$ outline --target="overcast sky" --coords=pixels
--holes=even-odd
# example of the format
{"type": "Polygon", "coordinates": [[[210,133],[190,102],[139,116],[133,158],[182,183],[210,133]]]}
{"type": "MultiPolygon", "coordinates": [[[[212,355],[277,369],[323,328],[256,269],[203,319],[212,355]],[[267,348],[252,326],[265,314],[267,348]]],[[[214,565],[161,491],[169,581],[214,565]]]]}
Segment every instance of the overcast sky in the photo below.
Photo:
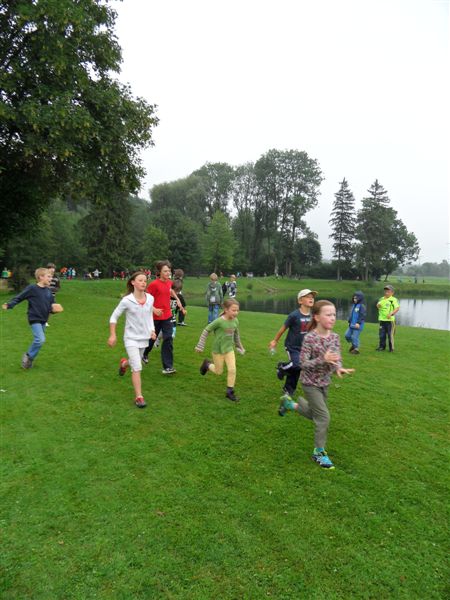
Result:
{"type": "Polygon", "coordinates": [[[140,196],[148,198],[152,185],[181,178],[208,162],[226,162],[234,166],[256,160],[270,149],[298,149],[317,159],[324,175],[318,207],[305,216],[310,228],[318,234],[325,259],[331,257],[329,217],[339,184],[345,176],[355,197],[357,207],[376,178],[388,192],[393,207],[410,231],[417,235],[421,248],[420,261],[440,261],[449,257],[449,180],[450,138],[449,115],[449,0],[125,0],[112,3],[119,13],[116,31],[123,53],[121,80],[130,84],[134,94],[158,105],[159,126],[154,130],[155,146],[142,154],[147,173],[140,196]]]}

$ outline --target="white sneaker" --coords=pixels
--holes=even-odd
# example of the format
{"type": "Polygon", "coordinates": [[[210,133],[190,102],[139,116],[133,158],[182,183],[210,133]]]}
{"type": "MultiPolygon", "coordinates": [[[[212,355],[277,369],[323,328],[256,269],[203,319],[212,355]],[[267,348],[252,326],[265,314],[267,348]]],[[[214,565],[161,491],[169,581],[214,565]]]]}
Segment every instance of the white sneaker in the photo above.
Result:
{"type": "Polygon", "coordinates": [[[176,373],[176,369],[172,368],[167,368],[162,370],[162,374],[168,375],[166,374],[172,374],[176,373]]]}

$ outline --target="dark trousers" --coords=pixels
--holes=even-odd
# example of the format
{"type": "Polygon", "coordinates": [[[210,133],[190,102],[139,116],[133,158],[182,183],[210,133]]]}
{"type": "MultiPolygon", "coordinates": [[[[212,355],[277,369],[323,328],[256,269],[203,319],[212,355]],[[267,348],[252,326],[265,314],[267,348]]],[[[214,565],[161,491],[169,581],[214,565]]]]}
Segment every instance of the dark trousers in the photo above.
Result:
{"type": "Polygon", "coordinates": [[[289,358],[289,362],[282,363],[281,367],[285,374],[286,378],[284,388],[289,395],[293,395],[296,390],[300,374],[301,369],[300,364],[300,352],[298,349],[286,348],[289,358]]]}
{"type": "Polygon", "coordinates": [[[380,321],[379,332],[379,347],[385,350],[386,346],[386,337],[388,340],[390,350],[393,350],[394,345],[393,342],[393,321],[380,321]]]}
{"type": "MultiPolygon", "coordinates": [[[[172,338],[173,331],[172,318],[164,320],[154,320],[156,337],[158,337],[159,332],[162,331],[161,357],[163,368],[166,369],[173,368],[173,336],[172,338]]],[[[146,358],[154,346],[154,340],[150,339],[148,347],[144,350],[144,355],[146,358]]]]}
{"type": "MultiPolygon", "coordinates": [[[[177,306],[178,320],[178,324],[183,324],[184,322],[185,317],[184,313],[179,310],[177,306]]],[[[187,307],[186,306],[186,302],[182,293],[180,291],[178,294],[178,297],[183,308],[187,307]]]]}

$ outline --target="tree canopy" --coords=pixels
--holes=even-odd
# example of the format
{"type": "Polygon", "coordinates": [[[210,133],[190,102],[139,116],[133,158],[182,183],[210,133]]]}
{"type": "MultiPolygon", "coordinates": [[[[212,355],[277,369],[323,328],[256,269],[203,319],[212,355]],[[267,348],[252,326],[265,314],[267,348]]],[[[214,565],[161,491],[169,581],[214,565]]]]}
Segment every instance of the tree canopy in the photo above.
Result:
{"type": "Polygon", "coordinates": [[[154,107],[141,98],[133,98],[129,87],[113,79],[112,74],[120,70],[121,51],[114,33],[116,13],[107,3],[100,0],[37,0],[33,2],[0,2],[0,193],[2,214],[8,216],[0,221],[0,233],[3,239],[27,227],[56,196],[65,194],[102,202],[113,192],[137,191],[143,170],[139,155],[140,149],[152,143],[151,130],[157,123],[154,107]]]}

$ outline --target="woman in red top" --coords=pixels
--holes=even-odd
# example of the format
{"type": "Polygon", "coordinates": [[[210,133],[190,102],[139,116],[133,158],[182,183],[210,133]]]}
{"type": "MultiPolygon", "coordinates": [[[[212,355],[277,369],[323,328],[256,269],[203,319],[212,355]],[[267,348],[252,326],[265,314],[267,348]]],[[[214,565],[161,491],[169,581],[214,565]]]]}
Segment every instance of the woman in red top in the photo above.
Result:
{"type": "MultiPolygon", "coordinates": [[[[169,261],[158,261],[156,264],[156,270],[157,278],[148,285],[146,291],[154,297],[154,320],[156,339],[160,331],[162,332],[163,341],[161,346],[162,374],[172,374],[176,372],[173,366],[173,335],[172,315],[170,305],[170,297],[176,298],[179,310],[185,314],[186,312],[172,287],[171,272],[171,265],[169,261]]],[[[148,355],[151,351],[154,344],[154,340],[150,338],[148,347],[145,350],[142,359],[144,363],[148,363],[148,355]]]]}

